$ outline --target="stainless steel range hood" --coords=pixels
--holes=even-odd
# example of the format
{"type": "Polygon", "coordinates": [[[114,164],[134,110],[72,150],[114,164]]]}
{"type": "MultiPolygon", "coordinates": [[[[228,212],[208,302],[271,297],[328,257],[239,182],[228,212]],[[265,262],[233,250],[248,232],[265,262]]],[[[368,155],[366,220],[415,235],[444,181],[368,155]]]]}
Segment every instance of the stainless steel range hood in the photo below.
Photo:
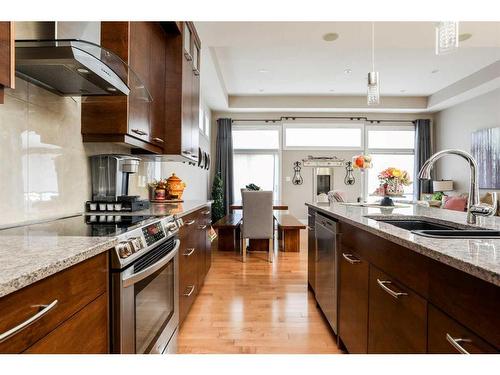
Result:
{"type": "Polygon", "coordinates": [[[16,75],[61,96],[129,95],[132,89],[144,91],[137,96],[151,102],[149,93],[139,78],[119,56],[99,46],[100,38],[100,22],[16,22],[16,75]]]}

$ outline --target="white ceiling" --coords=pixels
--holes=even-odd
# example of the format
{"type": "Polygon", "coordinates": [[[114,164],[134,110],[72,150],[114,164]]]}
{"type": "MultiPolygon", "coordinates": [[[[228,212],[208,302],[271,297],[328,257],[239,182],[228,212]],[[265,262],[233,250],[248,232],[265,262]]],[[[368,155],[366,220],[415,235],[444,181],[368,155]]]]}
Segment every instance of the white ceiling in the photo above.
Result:
{"type": "MultiPolygon", "coordinates": [[[[226,95],[364,95],[366,91],[366,74],[371,68],[371,22],[197,22],[196,26],[201,38],[204,50],[210,49],[214,67],[210,74],[218,71],[218,80],[226,95]],[[337,41],[325,42],[322,38],[323,34],[332,32],[339,33],[337,41]],[[345,74],[344,69],[350,69],[353,73],[345,74]],[[269,72],[261,73],[262,68],[269,72]]],[[[460,22],[460,33],[472,33],[472,38],[460,43],[460,47],[456,52],[442,56],[435,56],[435,22],[375,22],[375,68],[380,74],[382,96],[428,96],[460,80],[500,59],[500,22],[460,22]],[[430,73],[437,69],[438,73],[430,73]]],[[[210,77],[212,87],[214,77],[210,77]]]]}

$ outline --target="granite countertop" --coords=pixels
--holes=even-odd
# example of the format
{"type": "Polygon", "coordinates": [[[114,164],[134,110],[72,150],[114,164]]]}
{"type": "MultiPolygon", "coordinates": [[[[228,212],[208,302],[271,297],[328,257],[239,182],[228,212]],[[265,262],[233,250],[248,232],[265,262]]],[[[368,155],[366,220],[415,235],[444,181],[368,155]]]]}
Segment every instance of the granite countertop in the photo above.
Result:
{"type": "Polygon", "coordinates": [[[392,225],[375,220],[389,217],[401,219],[410,219],[420,218],[438,223],[453,223],[458,227],[476,227],[500,230],[500,217],[479,217],[476,225],[467,224],[465,213],[430,207],[424,207],[416,205],[408,205],[402,208],[386,209],[348,205],[337,203],[328,204],[322,203],[306,203],[306,205],[326,214],[342,220],[350,224],[438,261],[494,284],[500,287],[500,239],[441,239],[424,237],[392,225]]]}
{"type": "MultiPolygon", "coordinates": [[[[63,228],[72,226],[73,220],[61,220],[56,223],[56,218],[52,221],[46,221],[18,227],[0,230],[0,297],[4,296],[72,266],[76,264],[108,250],[116,245],[117,241],[116,236],[108,237],[97,237],[87,236],[85,227],[63,228]],[[64,229],[60,231],[45,229],[57,227],[64,229]]],[[[150,209],[131,213],[135,215],[151,215],[160,217],[174,215],[181,217],[212,203],[210,201],[194,200],[171,204],[152,204],[150,209]]]]}

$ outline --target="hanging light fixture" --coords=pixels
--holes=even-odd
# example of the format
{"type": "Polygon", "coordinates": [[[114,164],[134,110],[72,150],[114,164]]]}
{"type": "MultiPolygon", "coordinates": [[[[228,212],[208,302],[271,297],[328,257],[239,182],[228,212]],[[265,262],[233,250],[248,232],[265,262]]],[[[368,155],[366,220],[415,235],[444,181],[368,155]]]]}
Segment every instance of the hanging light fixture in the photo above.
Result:
{"type": "Polygon", "coordinates": [[[380,88],[379,73],[375,69],[375,57],[374,52],[375,46],[374,22],[372,22],[372,70],[368,74],[367,98],[367,105],[378,105],[380,102],[380,88]]]}
{"type": "Polygon", "coordinates": [[[436,28],[436,55],[440,55],[445,54],[452,52],[458,48],[459,44],[459,22],[445,21],[447,22],[439,22],[436,28]]]}

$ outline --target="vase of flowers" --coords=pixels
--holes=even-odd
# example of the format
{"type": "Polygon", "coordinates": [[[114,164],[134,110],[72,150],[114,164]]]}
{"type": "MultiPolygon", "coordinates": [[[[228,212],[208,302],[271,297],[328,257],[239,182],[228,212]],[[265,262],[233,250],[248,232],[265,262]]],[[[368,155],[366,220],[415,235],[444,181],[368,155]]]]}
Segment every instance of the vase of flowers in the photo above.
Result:
{"type": "Polygon", "coordinates": [[[404,196],[404,186],[408,186],[412,183],[410,179],[409,175],[407,171],[392,167],[390,167],[385,169],[379,173],[378,177],[380,184],[379,188],[375,191],[375,195],[379,195],[384,197],[380,204],[383,206],[393,206],[394,203],[391,197],[400,196],[404,196]]]}

